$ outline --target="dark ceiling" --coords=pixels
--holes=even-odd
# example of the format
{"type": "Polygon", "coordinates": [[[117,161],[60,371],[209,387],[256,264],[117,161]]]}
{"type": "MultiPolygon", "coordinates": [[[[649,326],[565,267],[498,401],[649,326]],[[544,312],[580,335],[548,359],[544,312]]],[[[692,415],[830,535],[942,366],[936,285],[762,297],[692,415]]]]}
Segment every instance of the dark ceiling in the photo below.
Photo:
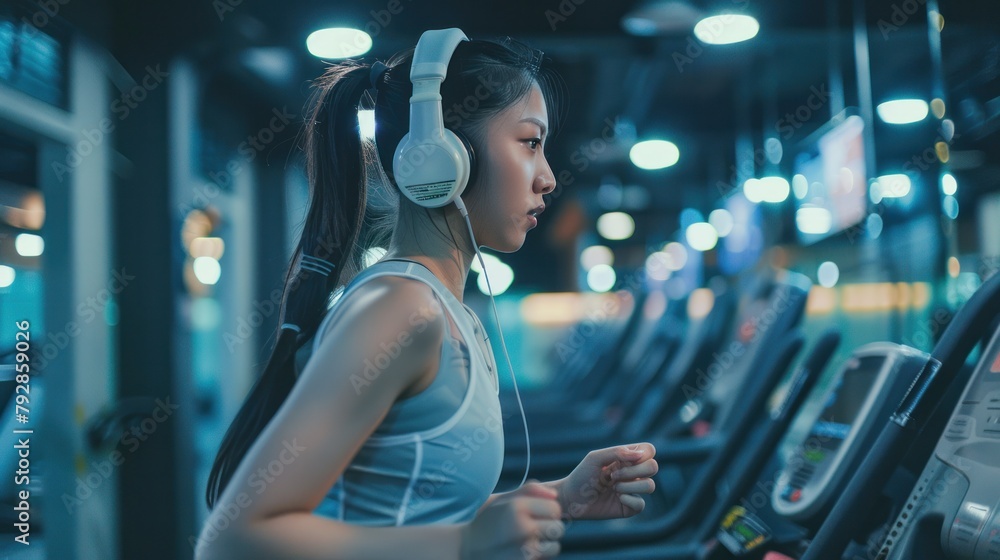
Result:
{"type": "MultiPolygon", "coordinates": [[[[233,0],[184,0],[159,6],[114,0],[112,38],[121,45],[149,44],[151,52],[187,52],[239,92],[239,102],[258,103],[264,112],[277,105],[301,106],[308,91],[308,80],[322,73],[324,63],[308,55],[303,42],[312,30],[332,26],[368,27],[375,44],[365,60],[384,59],[415,44],[422,30],[458,26],[472,38],[510,35],[544,50],[569,86],[567,126],[549,143],[548,154],[554,169],[573,172],[573,193],[592,202],[597,186],[607,182],[641,187],[648,195],[649,205],[635,209],[639,243],[670,234],[677,226],[677,216],[684,206],[708,212],[721,196],[716,184],[730,181],[738,159],[737,140],[744,140],[742,151],[760,149],[766,134],[781,136],[786,154],[842,107],[860,105],[856,54],[866,52],[855,41],[856,4],[861,5],[868,32],[873,103],[904,93],[932,99],[940,86],[958,131],[976,131],[958,136],[953,146],[958,164],[964,151],[980,150],[986,161],[965,170],[982,189],[992,189],[1000,180],[996,164],[1000,146],[1000,3],[945,0],[938,6],[944,18],[941,71],[936,74],[930,45],[925,0],[890,0],[803,2],[788,0],[691,0],[674,2],[673,31],[656,37],[635,37],[622,30],[622,17],[645,2],[597,0],[509,0],[502,2],[423,2],[419,0],[369,0],[352,2],[233,0]],[[694,15],[725,11],[754,15],[762,25],[758,37],[748,42],[723,46],[702,45],[693,36],[694,15]],[[632,140],[657,134],[678,144],[682,157],[675,167],[653,172],[638,170],[626,158],[632,140]],[[572,157],[601,135],[608,122],[619,122],[617,140],[598,154],[589,154],[585,171],[572,157]],[[802,111],[820,92],[830,92],[817,110],[802,111]]],[[[902,133],[875,123],[879,166],[897,164],[934,143],[936,128],[931,124],[902,133]]]]}

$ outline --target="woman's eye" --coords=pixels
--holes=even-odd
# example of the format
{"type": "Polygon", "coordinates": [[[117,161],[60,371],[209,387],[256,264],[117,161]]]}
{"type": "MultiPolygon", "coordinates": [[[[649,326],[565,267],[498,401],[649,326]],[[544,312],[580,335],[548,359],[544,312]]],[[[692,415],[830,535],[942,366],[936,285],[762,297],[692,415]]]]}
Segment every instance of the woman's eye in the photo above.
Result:
{"type": "Polygon", "coordinates": [[[528,139],[525,141],[535,144],[531,146],[531,150],[535,150],[540,143],[540,138],[534,138],[532,139],[528,139]]]}

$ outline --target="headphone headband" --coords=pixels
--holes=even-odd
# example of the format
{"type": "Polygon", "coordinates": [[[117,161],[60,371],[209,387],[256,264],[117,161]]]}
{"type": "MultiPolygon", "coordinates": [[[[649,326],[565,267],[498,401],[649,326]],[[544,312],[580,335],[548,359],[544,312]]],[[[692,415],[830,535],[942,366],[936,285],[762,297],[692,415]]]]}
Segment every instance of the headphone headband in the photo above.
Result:
{"type": "Polygon", "coordinates": [[[409,103],[409,130],[396,149],[393,162],[393,175],[400,190],[414,203],[429,208],[441,207],[456,201],[461,195],[469,181],[473,164],[470,147],[454,133],[444,127],[441,86],[446,76],[449,63],[458,45],[469,38],[458,28],[449,28],[440,30],[428,30],[422,34],[415,49],[411,63],[410,76],[413,88],[409,103]]]}
{"type": "Polygon", "coordinates": [[[448,64],[458,44],[469,39],[460,29],[451,28],[440,30],[430,30],[423,33],[416,46],[411,65],[410,76],[413,87],[410,103],[410,133],[421,132],[428,134],[439,134],[444,128],[440,90],[447,73],[448,64]]]}
{"type": "Polygon", "coordinates": [[[458,27],[439,30],[428,30],[422,34],[415,49],[411,66],[410,77],[411,81],[432,78],[438,78],[442,81],[446,78],[448,64],[457,46],[463,41],[467,41],[468,37],[458,27]]]}

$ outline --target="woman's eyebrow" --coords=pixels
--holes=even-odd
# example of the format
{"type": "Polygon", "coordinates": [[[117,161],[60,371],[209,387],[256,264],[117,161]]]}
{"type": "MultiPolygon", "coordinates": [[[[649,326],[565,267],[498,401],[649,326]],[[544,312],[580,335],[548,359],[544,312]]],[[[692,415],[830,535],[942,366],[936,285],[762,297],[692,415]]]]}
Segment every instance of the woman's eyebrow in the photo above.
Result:
{"type": "Polygon", "coordinates": [[[541,130],[541,136],[545,137],[547,128],[545,123],[538,119],[533,117],[528,117],[519,121],[519,123],[528,122],[533,123],[539,126],[541,130]]]}

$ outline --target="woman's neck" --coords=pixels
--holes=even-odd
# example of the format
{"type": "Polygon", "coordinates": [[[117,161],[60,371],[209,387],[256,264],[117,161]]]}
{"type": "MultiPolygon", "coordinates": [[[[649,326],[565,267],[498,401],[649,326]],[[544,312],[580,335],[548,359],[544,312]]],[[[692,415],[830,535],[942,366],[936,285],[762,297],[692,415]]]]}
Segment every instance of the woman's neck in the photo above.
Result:
{"type": "Polygon", "coordinates": [[[427,267],[452,293],[460,303],[464,301],[464,290],[472,260],[476,258],[476,253],[471,248],[467,227],[463,219],[455,208],[438,209],[430,211],[406,207],[401,209],[387,252],[383,259],[405,259],[415,261],[427,267]],[[442,235],[438,232],[451,230],[455,234],[457,239],[442,235]]]}
{"type": "Polygon", "coordinates": [[[379,260],[400,259],[415,261],[427,267],[445,286],[456,298],[460,302],[464,301],[463,297],[469,269],[471,263],[455,254],[442,257],[435,257],[423,253],[403,251],[391,247],[383,258],[379,260]]]}

